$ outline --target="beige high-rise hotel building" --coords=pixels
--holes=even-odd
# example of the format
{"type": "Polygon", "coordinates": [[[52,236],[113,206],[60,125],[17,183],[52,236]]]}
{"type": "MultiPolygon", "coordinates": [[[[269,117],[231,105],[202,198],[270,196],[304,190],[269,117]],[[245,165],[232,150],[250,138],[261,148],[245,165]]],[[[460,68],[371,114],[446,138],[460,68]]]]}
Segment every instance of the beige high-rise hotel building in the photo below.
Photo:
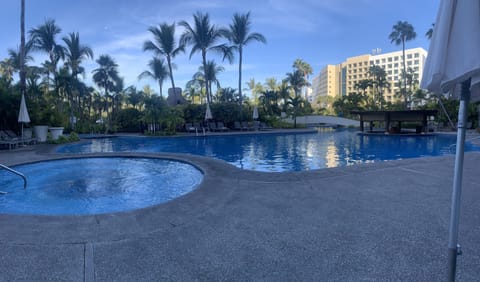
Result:
{"type": "MultiPolygon", "coordinates": [[[[356,83],[369,77],[368,71],[371,66],[376,65],[381,67],[386,71],[387,79],[390,83],[390,90],[385,89],[384,97],[387,102],[393,102],[396,100],[395,93],[399,91],[398,84],[403,69],[402,58],[402,51],[391,52],[382,54],[379,49],[375,49],[372,53],[348,58],[342,63],[335,65],[326,65],[312,80],[312,92],[313,100],[316,101],[318,97],[327,96],[334,97],[347,95],[352,92],[361,92],[361,90],[355,88],[356,83]]],[[[420,83],[424,65],[427,55],[427,51],[422,48],[405,49],[407,71],[410,67],[414,72],[414,79],[420,83]]]]}

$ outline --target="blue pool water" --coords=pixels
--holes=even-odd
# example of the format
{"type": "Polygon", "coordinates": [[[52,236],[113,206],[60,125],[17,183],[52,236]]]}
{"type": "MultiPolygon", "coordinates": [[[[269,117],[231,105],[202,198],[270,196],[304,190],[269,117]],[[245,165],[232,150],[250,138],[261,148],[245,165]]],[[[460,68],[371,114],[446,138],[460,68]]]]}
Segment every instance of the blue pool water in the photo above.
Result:
{"type": "Polygon", "coordinates": [[[17,166],[13,167],[27,176],[28,182],[27,190],[23,190],[23,182],[21,178],[0,170],[1,190],[8,193],[0,196],[0,214],[78,215],[106,213],[132,210],[158,204],[174,199],[195,189],[203,179],[203,175],[197,168],[185,163],[161,159],[143,158],[81,158],[77,159],[54,160],[17,166]]]}
{"type": "MultiPolygon", "coordinates": [[[[160,138],[132,137],[124,137],[93,139],[81,143],[66,145],[59,148],[57,152],[66,153],[121,152],[164,152],[187,153],[217,158],[225,161],[243,169],[272,172],[277,171],[301,171],[333,167],[340,167],[363,163],[427,156],[435,156],[453,154],[455,150],[456,135],[408,136],[362,136],[351,130],[330,130],[326,129],[317,133],[295,134],[260,134],[196,137],[160,138]]],[[[468,142],[465,147],[466,151],[480,150],[468,142]]]]}

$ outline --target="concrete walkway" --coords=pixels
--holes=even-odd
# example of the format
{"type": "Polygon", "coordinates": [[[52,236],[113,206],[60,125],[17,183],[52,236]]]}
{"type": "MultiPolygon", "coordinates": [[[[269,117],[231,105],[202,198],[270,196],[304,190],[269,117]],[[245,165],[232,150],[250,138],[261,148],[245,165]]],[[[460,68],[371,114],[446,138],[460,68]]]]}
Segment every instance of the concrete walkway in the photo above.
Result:
{"type": "MultiPolygon", "coordinates": [[[[146,156],[184,160],[198,166],[205,174],[204,180],[198,189],[180,198],[164,204],[131,212],[88,216],[28,216],[0,214],[0,281],[221,281],[445,281],[448,229],[454,157],[423,158],[296,173],[264,173],[241,170],[222,161],[198,156],[173,154],[115,154],[130,156],[146,156]]],[[[464,253],[458,260],[458,281],[480,281],[480,180],[478,172],[480,153],[467,153],[465,159],[460,232],[459,237],[464,253]]],[[[33,149],[0,153],[0,162],[11,165],[29,161],[71,156],[41,153],[47,148],[40,144],[33,149]]]]}

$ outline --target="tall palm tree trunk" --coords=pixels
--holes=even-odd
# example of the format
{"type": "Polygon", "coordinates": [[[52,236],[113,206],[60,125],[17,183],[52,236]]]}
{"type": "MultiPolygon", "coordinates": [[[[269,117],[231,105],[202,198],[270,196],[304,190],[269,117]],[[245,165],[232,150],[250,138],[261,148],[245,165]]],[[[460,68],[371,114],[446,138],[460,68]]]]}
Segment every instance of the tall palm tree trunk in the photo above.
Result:
{"type": "Polygon", "coordinates": [[[25,66],[25,0],[21,0],[21,34],[20,55],[20,85],[21,95],[25,95],[26,91],[26,87],[25,66]]]}
{"type": "Polygon", "coordinates": [[[402,38],[402,47],[403,65],[403,77],[404,79],[403,92],[405,107],[406,110],[408,106],[407,95],[407,91],[406,89],[407,85],[406,66],[405,46],[405,38],[402,38]]]}
{"type": "Polygon", "coordinates": [[[159,94],[160,92],[160,97],[164,98],[163,97],[162,88],[163,88],[163,84],[161,80],[159,80],[159,92],[160,90],[159,94]]]}
{"type": "Polygon", "coordinates": [[[240,107],[242,107],[243,103],[242,88],[241,89],[242,73],[242,60],[243,54],[242,45],[240,45],[239,50],[239,80],[238,84],[239,98],[240,107]]]}
{"type": "Polygon", "coordinates": [[[172,69],[171,60],[170,56],[167,56],[167,61],[169,69],[171,82],[174,95],[176,93],[175,90],[175,84],[174,82],[172,69]]]}
{"type": "Polygon", "coordinates": [[[202,55],[203,65],[206,88],[206,91],[207,103],[211,104],[211,98],[210,96],[211,94],[209,90],[209,83],[208,79],[206,79],[207,66],[206,57],[206,50],[202,50],[202,55]]]}

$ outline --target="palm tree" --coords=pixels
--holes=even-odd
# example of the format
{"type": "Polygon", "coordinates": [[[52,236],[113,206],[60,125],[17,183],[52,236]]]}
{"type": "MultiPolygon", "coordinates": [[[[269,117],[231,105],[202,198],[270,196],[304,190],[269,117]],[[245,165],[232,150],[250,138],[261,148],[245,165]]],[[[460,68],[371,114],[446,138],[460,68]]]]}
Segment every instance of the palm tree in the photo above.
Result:
{"type": "MultiPolygon", "coordinates": [[[[92,49],[88,46],[81,44],[78,32],[76,33],[72,32],[67,36],[62,38],[62,39],[66,45],[64,49],[65,61],[65,66],[70,69],[71,73],[72,82],[72,87],[76,89],[78,94],[78,98],[80,98],[82,84],[78,80],[78,74],[84,74],[85,71],[81,64],[83,60],[89,58],[93,58],[93,53],[92,49]]],[[[73,90],[66,93],[68,93],[71,111],[70,114],[73,118],[74,98],[74,94],[73,90]]],[[[80,110],[80,106],[77,102],[78,107],[77,112],[81,111],[80,110]]]]}
{"type": "MultiPolygon", "coordinates": [[[[108,109],[108,98],[111,98],[112,102],[112,111],[113,113],[114,101],[114,96],[109,96],[109,92],[117,91],[117,85],[120,79],[117,68],[118,66],[112,58],[108,55],[102,55],[95,61],[99,64],[99,68],[93,70],[93,80],[99,87],[104,89],[105,108],[107,112],[107,116],[109,114],[108,109]]],[[[110,121],[111,124],[111,118],[110,121]]]]}
{"type": "Polygon", "coordinates": [[[412,104],[412,99],[415,93],[415,89],[419,82],[416,78],[418,75],[414,69],[410,68],[408,68],[406,72],[401,74],[402,78],[406,79],[406,86],[407,90],[403,93],[400,93],[404,99],[405,104],[410,106],[411,108],[412,104]]]}
{"type": "Polygon", "coordinates": [[[285,80],[283,80],[279,86],[278,91],[278,95],[283,101],[281,110],[285,113],[287,112],[288,101],[290,97],[290,88],[287,81],[285,80]]]}
{"type": "Polygon", "coordinates": [[[118,77],[118,72],[117,68],[118,66],[112,58],[108,55],[102,55],[95,61],[99,64],[99,68],[92,70],[93,76],[93,80],[99,87],[104,89],[104,95],[107,96],[109,91],[113,91],[114,87],[114,83],[115,83],[118,77]]]}
{"type": "MultiPolygon", "coordinates": [[[[180,21],[178,24],[184,28],[185,30],[181,36],[180,41],[180,45],[184,46],[188,45],[192,45],[190,56],[190,59],[195,52],[200,52],[202,56],[203,69],[207,69],[207,51],[211,50],[215,50],[219,52],[224,52],[224,45],[214,45],[222,36],[222,32],[214,25],[210,24],[210,19],[208,13],[204,14],[200,12],[197,12],[193,15],[194,23],[192,27],[187,21],[180,21]]],[[[206,88],[207,103],[211,103],[211,93],[210,94],[208,84],[206,88]]]]}
{"type": "MultiPolygon", "coordinates": [[[[368,73],[371,78],[370,80],[371,84],[371,86],[377,91],[373,91],[373,101],[376,106],[377,102],[379,105],[379,107],[381,110],[385,101],[383,94],[384,93],[384,89],[390,90],[390,84],[387,80],[387,74],[384,68],[377,65],[372,65],[369,69],[368,73]]],[[[406,98],[405,94],[401,94],[404,95],[406,98]]]]}
{"type": "Polygon", "coordinates": [[[20,80],[20,89],[25,95],[26,91],[25,79],[27,63],[29,61],[33,61],[33,59],[29,54],[28,56],[30,46],[27,44],[23,49],[23,53],[24,55],[22,59],[21,55],[22,51],[12,49],[8,49],[8,53],[9,57],[0,62],[0,74],[5,84],[8,88],[13,80],[13,77],[16,72],[19,72],[20,80]],[[24,77],[22,79],[22,74],[24,77]],[[22,69],[24,73],[22,73],[22,69]]]}
{"type": "Polygon", "coordinates": [[[259,98],[259,102],[263,109],[265,113],[266,113],[271,116],[275,114],[279,114],[280,113],[280,109],[278,106],[278,100],[279,96],[277,91],[273,90],[265,90],[267,91],[262,91],[259,98]]]}
{"type": "MultiPolygon", "coordinates": [[[[293,68],[294,68],[302,72],[304,77],[304,79],[307,83],[308,81],[309,75],[313,74],[313,69],[310,64],[301,59],[296,59],[293,64],[293,68]]],[[[306,92],[304,89],[304,96],[306,99],[306,92]]],[[[303,88],[308,85],[306,85],[301,88],[303,88]]]]}
{"type": "Polygon", "coordinates": [[[134,86],[130,86],[125,89],[126,99],[129,104],[133,106],[134,109],[136,109],[138,105],[139,110],[140,110],[144,101],[145,97],[145,93],[142,91],[137,91],[136,87],[134,86]]]}
{"type": "Polygon", "coordinates": [[[304,100],[303,100],[301,96],[297,96],[293,97],[289,97],[288,102],[287,100],[287,105],[291,105],[292,107],[291,113],[292,113],[294,120],[294,127],[295,129],[297,124],[296,119],[297,117],[300,112],[300,109],[304,100]]]}
{"type": "Polygon", "coordinates": [[[218,66],[214,61],[210,60],[206,63],[206,67],[205,69],[202,65],[199,69],[199,71],[203,72],[206,84],[208,89],[208,93],[212,93],[212,83],[215,83],[218,90],[220,88],[220,84],[218,78],[217,80],[217,75],[225,69],[221,66],[218,66]]]}
{"type": "Polygon", "coordinates": [[[13,77],[15,70],[15,64],[13,60],[9,58],[6,58],[0,62],[0,74],[2,81],[3,82],[4,82],[6,87],[10,87],[12,80],[13,82],[13,77]]]}
{"type": "Polygon", "coordinates": [[[30,40],[33,50],[38,50],[43,51],[48,54],[50,60],[48,64],[49,68],[47,74],[47,92],[49,88],[48,83],[50,73],[55,73],[57,64],[60,59],[64,57],[63,48],[57,44],[55,39],[56,35],[60,33],[61,29],[56,25],[54,19],[47,19],[44,24],[36,28],[29,30],[30,40]]]}
{"type": "Polygon", "coordinates": [[[66,47],[64,50],[65,60],[65,64],[70,68],[72,76],[76,79],[78,75],[84,73],[84,68],[80,66],[82,61],[88,58],[93,59],[93,53],[92,49],[88,46],[80,44],[79,32],[75,32],[77,33],[72,32],[67,37],[63,37],[62,39],[66,45],[66,47]]]}
{"type": "Polygon", "coordinates": [[[292,73],[288,73],[286,74],[287,76],[286,80],[290,85],[293,90],[294,90],[295,96],[299,96],[299,92],[300,93],[302,87],[306,86],[308,83],[305,79],[302,72],[299,70],[297,70],[292,73]]]}
{"type": "Polygon", "coordinates": [[[236,89],[230,88],[232,87],[229,87],[225,88],[220,88],[219,90],[218,101],[222,103],[229,103],[233,102],[237,103],[238,101],[238,94],[236,93],[236,89]]]}
{"type": "Polygon", "coordinates": [[[304,86],[308,85],[308,83],[305,79],[303,73],[299,70],[297,70],[292,73],[288,73],[286,74],[287,76],[286,80],[290,85],[290,86],[294,91],[294,97],[290,97],[289,101],[287,103],[293,106],[294,126],[296,129],[296,118],[299,111],[298,107],[300,106],[302,101],[301,101],[299,93],[304,86]]]}
{"type": "Polygon", "coordinates": [[[264,84],[268,90],[275,91],[279,88],[278,85],[277,79],[274,77],[269,77],[271,78],[266,78],[264,84]]]}
{"type": "Polygon", "coordinates": [[[169,74],[169,72],[167,68],[163,59],[160,59],[156,57],[155,57],[149,61],[148,65],[150,69],[151,70],[146,70],[141,73],[138,77],[140,79],[144,78],[149,77],[157,81],[159,85],[160,96],[163,97],[162,91],[163,85],[163,83],[169,74]]]}
{"type": "Polygon", "coordinates": [[[229,25],[229,30],[223,30],[225,36],[233,46],[236,51],[238,51],[239,57],[239,79],[238,84],[239,94],[240,100],[239,98],[240,107],[242,104],[242,71],[243,51],[243,47],[249,43],[253,41],[258,41],[266,44],[266,39],[262,34],[254,32],[255,33],[250,33],[251,22],[250,19],[250,12],[242,15],[235,13],[233,17],[233,23],[229,25]]]}
{"type": "Polygon", "coordinates": [[[158,28],[153,26],[148,29],[154,36],[154,41],[149,40],[144,43],[143,50],[146,51],[153,51],[156,56],[163,56],[166,58],[173,91],[175,92],[175,85],[173,76],[172,65],[172,60],[175,56],[184,51],[184,46],[182,43],[178,47],[175,40],[175,24],[169,25],[166,23],[161,23],[158,28]]]}
{"type": "Polygon", "coordinates": [[[39,67],[35,66],[31,66],[26,69],[26,84],[28,87],[28,92],[27,96],[37,102],[38,102],[39,98],[39,94],[41,93],[41,89],[39,81],[41,77],[42,69],[39,67]]]}
{"type": "Polygon", "coordinates": [[[26,93],[26,84],[25,61],[26,57],[25,42],[25,0],[21,0],[21,33],[20,54],[20,58],[19,62],[20,66],[20,88],[21,94],[23,97],[26,93]]]}
{"type": "Polygon", "coordinates": [[[186,83],[186,88],[190,93],[191,98],[193,103],[195,102],[195,96],[199,96],[200,103],[202,103],[202,101],[205,96],[206,90],[206,86],[205,77],[202,71],[199,71],[194,74],[191,80],[186,83]]]}
{"type": "MultiPolygon", "coordinates": [[[[406,69],[405,46],[405,42],[415,39],[416,33],[412,25],[405,21],[398,21],[396,25],[393,26],[393,30],[389,36],[391,43],[395,43],[397,45],[402,45],[403,65],[403,73],[406,73],[406,69]]],[[[404,76],[404,83],[402,91],[406,93],[406,86],[407,82],[406,80],[406,76],[404,76]]],[[[407,107],[407,104],[404,105],[407,107]]]]}
{"type": "Polygon", "coordinates": [[[354,88],[358,90],[361,90],[361,95],[366,96],[367,96],[367,89],[373,86],[373,81],[370,79],[364,79],[355,83],[354,88]]]}
{"type": "Polygon", "coordinates": [[[254,104],[258,102],[258,94],[264,91],[262,84],[258,82],[257,81],[256,83],[254,78],[252,78],[246,83],[248,87],[248,88],[251,92],[252,97],[250,97],[254,100],[254,104]]]}

